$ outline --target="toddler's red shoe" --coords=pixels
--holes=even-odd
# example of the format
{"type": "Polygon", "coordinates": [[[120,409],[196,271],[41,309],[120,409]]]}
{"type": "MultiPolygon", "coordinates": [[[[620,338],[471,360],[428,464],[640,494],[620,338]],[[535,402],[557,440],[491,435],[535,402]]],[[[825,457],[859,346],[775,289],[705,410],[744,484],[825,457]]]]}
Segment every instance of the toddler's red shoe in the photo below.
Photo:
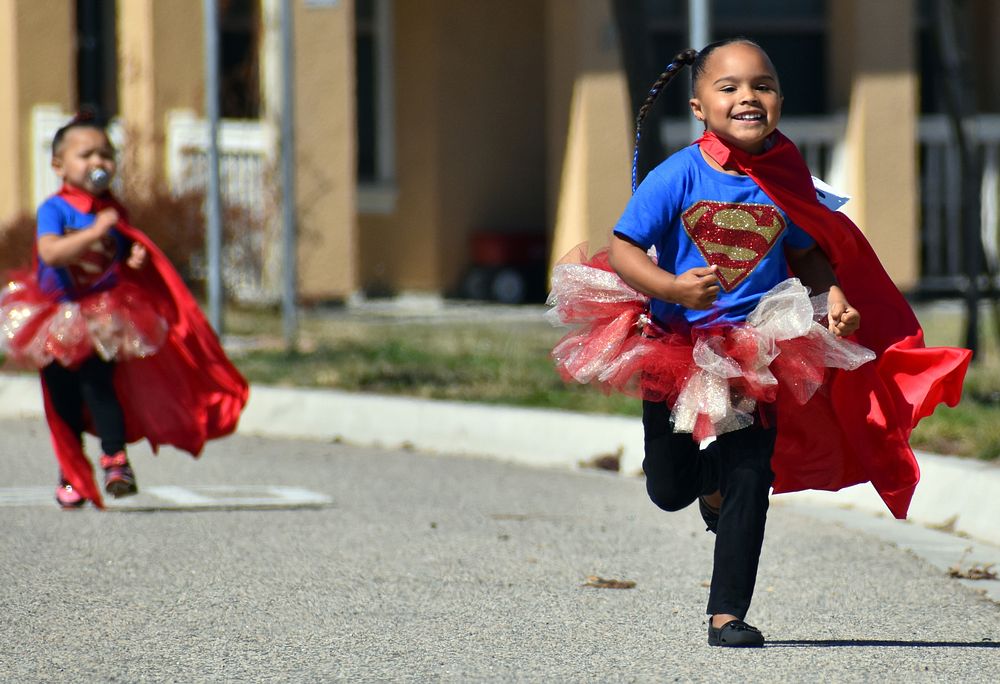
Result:
{"type": "Polygon", "coordinates": [[[85,504],[86,500],[67,480],[61,479],[60,483],[57,487],[55,494],[56,501],[62,509],[69,510],[79,508],[85,504]]]}
{"type": "Polygon", "coordinates": [[[105,472],[105,491],[113,497],[118,498],[134,495],[138,492],[134,473],[123,450],[113,455],[102,455],[100,462],[105,472]]]}

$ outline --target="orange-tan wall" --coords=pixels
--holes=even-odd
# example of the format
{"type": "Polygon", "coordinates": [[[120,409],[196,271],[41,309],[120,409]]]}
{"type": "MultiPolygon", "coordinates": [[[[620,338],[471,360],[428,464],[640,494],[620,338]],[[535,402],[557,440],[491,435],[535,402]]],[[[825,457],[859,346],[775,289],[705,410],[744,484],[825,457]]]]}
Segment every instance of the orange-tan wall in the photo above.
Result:
{"type": "Polygon", "coordinates": [[[172,0],[168,3],[156,0],[120,0],[117,4],[118,18],[119,100],[120,117],[125,127],[126,141],[124,153],[125,169],[133,188],[151,187],[165,179],[164,150],[166,115],[170,109],[188,109],[204,113],[204,38],[201,0],[172,0]]]}
{"type": "Polygon", "coordinates": [[[918,78],[914,44],[915,4],[909,0],[883,0],[879,3],[860,0],[841,0],[835,4],[832,42],[837,46],[833,61],[845,69],[834,81],[841,97],[847,95],[846,171],[847,191],[853,198],[843,209],[863,230],[892,278],[901,289],[912,288],[919,275],[919,226],[917,136],[918,112],[918,78]]]}
{"type": "Polygon", "coordinates": [[[543,18],[541,4],[533,0],[487,3],[458,0],[425,0],[394,3],[397,201],[391,214],[367,214],[359,217],[363,285],[386,284],[397,290],[448,290],[455,285],[467,263],[469,234],[477,230],[545,230],[545,167],[543,18]]]}
{"type": "Polygon", "coordinates": [[[342,299],[358,288],[358,252],[356,206],[354,73],[354,0],[342,0],[332,7],[306,7],[305,3],[295,1],[295,131],[299,293],[304,300],[342,299]]]}
{"type": "Polygon", "coordinates": [[[447,5],[446,31],[440,58],[443,109],[441,113],[445,148],[449,153],[442,156],[442,212],[441,274],[446,285],[456,282],[464,265],[463,256],[470,232],[478,230],[545,232],[545,98],[543,34],[544,18],[542,3],[532,0],[497,3],[482,3],[452,0],[447,5]]]}
{"type": "Polygon", "coordinates": [[[440,257],[437,247],[440,242],[441,208],[438,196],[441,188],[440,167],[444,132],[440,127],[440,89],[437,50],[443,37],[440,26],[441,0],[431,0],[420,3],[406,2],[395,3],[395,62],[393,66],[396,110],[395,117],[397,201],[393,210],[386,214],[359,216],[362,286],[388,285],[396,289],[434,290],[442,286],[439,279],[440,257]]]}
{"type": "Polygon", "coordinates": [[[547,55],[548,109],[547,120],[550,202],[548,207],[551,227],[550,262],[559,258],[580,242],[587,241],[590,253],[606,245],[613,227],[630,196],[630,159],[632,128],[627,86],[610,5],[606,0],[547,0],[547,55]]]}
{"type": "Polygon", "coordinates": [[[22,212],[33,213],[31,180],[32,176],[31,108],[38,103],[55,103],[68,110],[75,92],[74,78],[75,30],[72,14],[67,12],[65,3],[54,0],[36,0],[32,2],[17,0],[0,0],[0,145],[10,153],[0,168],[0,223],[8,221],[22,212]]]}

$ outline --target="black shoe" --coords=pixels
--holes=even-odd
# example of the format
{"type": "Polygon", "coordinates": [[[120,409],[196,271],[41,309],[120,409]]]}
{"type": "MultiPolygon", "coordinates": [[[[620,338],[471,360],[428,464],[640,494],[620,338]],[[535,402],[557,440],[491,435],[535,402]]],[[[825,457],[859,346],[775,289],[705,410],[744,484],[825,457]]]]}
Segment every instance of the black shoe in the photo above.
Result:
{"type": "Polygon", "coordinates": [[[700,514],[707,527],[706,530],[716,534],[719,520],[719,510],[713,508],[707,504],[703,496],[699,496],[698,501],[700,514]]]}
{"type": "Polygon", "coordinates": [[[728,622],[720,628],[714,628],[709,617],[708,636],[708,642],[709,646],[732,647],[763,647],[765,639],[759,630],[739,619],[735,619],[728,622]]]}

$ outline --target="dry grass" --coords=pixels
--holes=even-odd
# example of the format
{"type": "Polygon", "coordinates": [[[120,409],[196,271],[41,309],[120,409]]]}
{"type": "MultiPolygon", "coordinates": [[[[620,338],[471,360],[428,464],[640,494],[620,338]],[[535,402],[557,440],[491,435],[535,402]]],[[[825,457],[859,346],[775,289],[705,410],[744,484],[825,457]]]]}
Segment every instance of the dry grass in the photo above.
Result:
{"type": "MultiPolygon", "coordinates": [[[[631,415],[641,414],[638,401],[622,396],[607,397],[592,388],[564,384],[555,373],[547,353],[563,333],[535,315],[509,318],[485,316],[453,320],[445,316],[386,316],[362,312],[306,315],[302,321],[300,351],[290,354],[281,350],[280,318],[275,312],[229,311],[227,332],[251,336],[264,346],[240,355],[235,362],[252,381],[280,385],[320,387],[434,398],[631,415]]],[[[963,402],[956,408],[941,407],[917,427],[911,441],[916,449],[992,460],[1000,457],[1000,350],[988,325],[984,325],[982,361],[969,372],[963,402]]],[[[931,344],[960,345],[962,324],[961,309],[934,306],[920,311],[931,344]]]]}

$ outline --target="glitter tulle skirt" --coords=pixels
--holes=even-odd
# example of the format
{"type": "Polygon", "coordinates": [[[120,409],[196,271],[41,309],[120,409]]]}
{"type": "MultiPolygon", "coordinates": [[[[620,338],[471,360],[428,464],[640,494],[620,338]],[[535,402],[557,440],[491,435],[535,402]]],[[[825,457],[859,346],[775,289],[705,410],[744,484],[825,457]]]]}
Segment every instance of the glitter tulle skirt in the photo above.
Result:
{"type": "Polygon", "coordinates": [[[675,432],[690,433],[697,442],[751,425],[759,402],[775,402],[779,392],[789,392],[799,404],[805,404],[822,386],[829,368],[852,370],[876,357],[872,351],[852,341],[835,337],[819,320],[825,317],[825,297],[810,298],[808,289],[794,278],[782,282],[765,294],[743,324],[691,329],[687,328],[663,329],[647,316],[648,298],[626,285],[610,267],[603,251],[585,264],[558,264],[553,271],[548,316],[553,323],[573,328],[551,351],[558,370],[565,380],[599,385],[606,392],[617,391],[651,401],[663,401],[672,407],[671,418],[675,432]]]}
{"type": "Polygon", "coordinates": [[[42,368],[55,361],[69,368],[75,367],[94,353],[106,361],[120,361],[151,356],[159,350],[166,337],[168,325],[155,303],[138,285],[124,279],[111,289],[86,295],[75,301],[59,301],[40,290],[34,277],[25,277],[8,283],[0,294],[0,349],[14,365],[42,368]]]}

